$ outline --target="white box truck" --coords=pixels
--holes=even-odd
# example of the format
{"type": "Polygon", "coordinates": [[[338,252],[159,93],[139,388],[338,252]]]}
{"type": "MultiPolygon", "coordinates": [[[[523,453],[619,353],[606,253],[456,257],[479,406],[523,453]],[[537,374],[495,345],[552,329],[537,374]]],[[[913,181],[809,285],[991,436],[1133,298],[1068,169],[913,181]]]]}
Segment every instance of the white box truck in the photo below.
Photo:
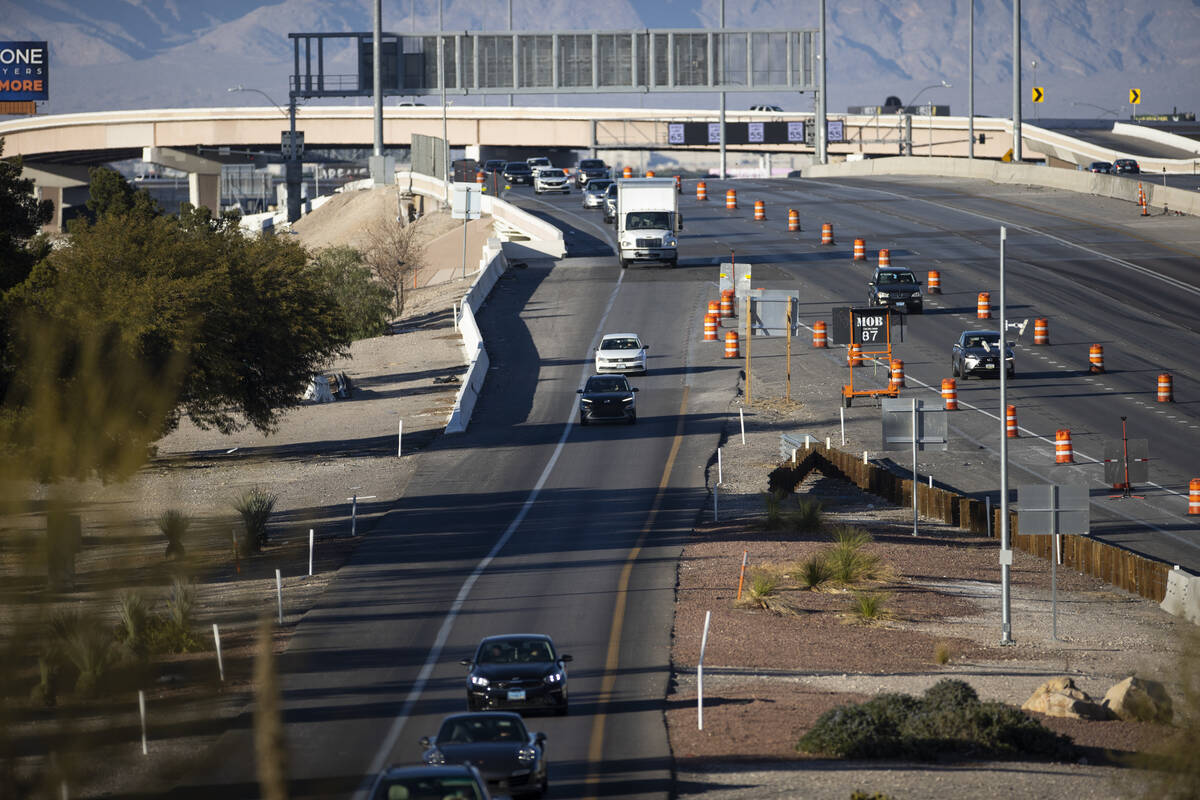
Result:
{"type": "Polygon", "coordinates": [[[678,196],[673,178],[636,178],[617,180],[616,224],[619,263],[624,270],[631,261],[665,262],[673,267],[677,264],[678,252],[677,232],[683,230],[683,221],[678,209],[678,196]]]}

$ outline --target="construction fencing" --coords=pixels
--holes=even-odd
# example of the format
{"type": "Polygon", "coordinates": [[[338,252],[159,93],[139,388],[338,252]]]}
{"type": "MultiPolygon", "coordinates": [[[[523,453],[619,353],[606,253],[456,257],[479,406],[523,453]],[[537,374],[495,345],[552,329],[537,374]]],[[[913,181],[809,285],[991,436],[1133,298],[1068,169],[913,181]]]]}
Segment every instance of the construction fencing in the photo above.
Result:
{"type": "MultiPolygon", "coordinates": [[[[862,455],[850,454],[807,438],[770,474],[770,488],[792,491],[813,470],[844,479],[867,491],[902,507],[912,507],[913,482],[875,464],[863,461],[862,455]]],[[[1063,536],[1061,547],[1063,565],[1159,603],[1165,598],[1171,565],[1086,536],[1063,536]]],[[[986,503],[949,490],[917,483],[917,506],[920,514],[975,533],[999,537],[1001,516],[999,507],[992,508],[992,521],[989,529],[986,503]]],[[[1009,511],[1009,529],[1013,547],[1048,560],[1053,557],[1053,537],[1049,535],[1026,535],[1019,532],[1017,511],[1009,511]]]]}

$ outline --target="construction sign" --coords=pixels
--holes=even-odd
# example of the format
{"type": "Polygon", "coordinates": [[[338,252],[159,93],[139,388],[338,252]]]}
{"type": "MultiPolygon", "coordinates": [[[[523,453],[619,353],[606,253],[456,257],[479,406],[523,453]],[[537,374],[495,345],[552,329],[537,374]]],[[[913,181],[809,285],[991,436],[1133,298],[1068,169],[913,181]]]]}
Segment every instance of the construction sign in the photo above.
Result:
{"type": "Polygon", "coordinates": [[[1129,91],[1129,104],[1136,105],[1140,104],[1140,89],[1136,88],[1131,88],[1129,91]]]}
{"type": "Polygon", "coordinates": [[[1032,102],[1036,103],[1040,103],[1044,102],[1044,87],[1032,87],[1032,102]]]}

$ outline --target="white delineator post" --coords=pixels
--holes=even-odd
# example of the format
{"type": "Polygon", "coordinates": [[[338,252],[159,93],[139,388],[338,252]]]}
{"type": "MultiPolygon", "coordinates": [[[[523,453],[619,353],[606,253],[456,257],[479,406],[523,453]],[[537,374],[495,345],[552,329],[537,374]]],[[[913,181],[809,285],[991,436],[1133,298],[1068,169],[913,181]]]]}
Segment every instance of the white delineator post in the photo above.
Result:
{"type": "Polygon", "coordinates": [[[697,692],[698,714],[698,730],[703,730],[703,664],[711,616],[711,611],[706,611],[706,613],[699,659],[697,667],[697,692]]]}
{"type": "Polygon", "coordinates": [[[403,423],[402,419],[398,421],[398,436],[397,453],[397,457],[402,457],[402,445],[403,423]]]}
{"type": "Polygon", "coordinates": [[[277,598],[278,624],[283,625],[282,600],[281,577],[281,573],[280,569],[276,569],[275,572],[277,587],[277,598]]]}
{"type": "Polygon", "coordinates": [[[741,442],[744,446],[745,442],[745,437],[744,414],[743,409],[739,408],[740,434],[741,432],[741,442]]]}
{"type": "Polygon", "coordinates": [[[718,448],[717,452],[718,460],[718,484],[723,483],[722,453],[721,448],[718,448]]]}
{"type": "Polygon", "coordinates": [[[146,715],[146,707],[144,690],[138,690],[139,711],[141,726],[141,743],[143,756],[148,755],[146,715]]]}
{"type": "Polygon", "coordinates": [[[310,578],[313,574],[313,560],[315,540],[315,533],[314,529],[309,529],[309,536],[308,575],[310,578]]]}
{"type": "Polygon", "coordinates": [[[219,628],[217,622],[212,625],[219,676],[222,683],[225,679],[223,665],[223,661],[219,628]]]}

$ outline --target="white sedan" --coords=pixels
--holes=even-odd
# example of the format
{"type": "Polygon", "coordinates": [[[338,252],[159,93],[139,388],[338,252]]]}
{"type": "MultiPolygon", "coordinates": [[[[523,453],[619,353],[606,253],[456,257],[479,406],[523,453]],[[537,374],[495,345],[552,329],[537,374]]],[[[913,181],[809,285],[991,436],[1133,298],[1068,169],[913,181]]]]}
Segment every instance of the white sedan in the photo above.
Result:
{"type": "Polygon", "coordinates": [[[636,372],[645,373],[647,369],[647,351],[649,346],[643,343],[636,333],[605,334],[595,352],[595,368],[597,373],[623,373],[636,372]]]}

